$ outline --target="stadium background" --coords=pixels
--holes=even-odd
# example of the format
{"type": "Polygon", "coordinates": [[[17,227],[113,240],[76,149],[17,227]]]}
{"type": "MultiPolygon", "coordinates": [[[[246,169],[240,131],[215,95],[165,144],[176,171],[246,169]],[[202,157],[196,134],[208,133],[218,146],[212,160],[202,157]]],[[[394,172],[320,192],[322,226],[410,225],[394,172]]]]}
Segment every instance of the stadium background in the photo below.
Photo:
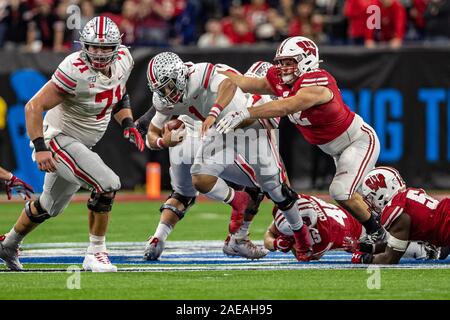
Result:
{"type": "MultiPolygon", "coordinates": [[[[148,60],[157,53],[166,50],[176,51],[184,61],[226,63],[244,72],[256,60],[272,61],[277,43],[288,35],[305,35],[318,41],[323,66],[336,77],[346,103],[376,129],[382,145],[379,163],[397,167],[410,185],[435,189],[450,189],[450,76],[449,11],[448,0],[402,1],[398,0],[368,1],[359,0],[333,1],[234,1],[180,0],[102,1],[2,0],[0,4],[0,137],[0,164],[32,184],[39,192],[42,187],[43,175],[31,161],[31,153],[24,123],[24,105],[49,77],[68,52],[79,48],[73,42],[79,32],[64,27],[77,12],[70,5],[79,5],[81,17],[80,28],[92,16],[99,13],[109,16],[117,22],[124,34],[124,43],[130,45],[136,66],[127,85],[136,119],[151,106],[151,96],[146,84],[146,68],[148,60]],[[378,4],[382,9],[383,28],[379,35],[385,42],[376,40],[375,48],[367,32],[358,35],[358,19],[351,11],[359,8],[360,18],[370,4],[378,4]],[[203,35],[213,34],[225,41],[208,42],[203,35]],[[384,34],[391,29],[391,40],[384,34]]],[[[297,189],[311,189],[326,190],[334,172],[332,160],[315,147],[308,145],[290,122],[284,118],[280,132],[280,149],[292,182],[297,189]]],[[[145,167],[148,162],[159,162],[162,166],[162,187],[169,190],[168,156],[166,151],[146,151],[141,154],[122,138],[119,126],[113,120],[106,135],[95,148],[108,165],[120,176],[124,189],[142,190],[145,183],[145,167]]]]}

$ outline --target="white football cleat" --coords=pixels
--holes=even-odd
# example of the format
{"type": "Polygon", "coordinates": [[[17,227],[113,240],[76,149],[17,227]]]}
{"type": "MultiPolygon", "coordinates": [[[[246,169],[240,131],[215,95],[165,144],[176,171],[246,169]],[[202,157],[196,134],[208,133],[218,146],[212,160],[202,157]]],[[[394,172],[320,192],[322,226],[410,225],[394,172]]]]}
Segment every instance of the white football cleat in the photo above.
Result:
{"type": "Polygon", "coordinates": [[[103,252],[97,252],[99,253],[88,254],[87,253],[83,262],[83,268],[85,271],[100,272],[117,272],[117,267],[111,264],[108,254],[109,253],[103,252]]]}
{"type": "Polygon", "coordinates": [[[144,251],[144,255],[143,259],[147,261],[158,260],[161,255],[163,251],[165,246],[165,242],[156,237],[151,237],[147,243],[146,244],[144,251]]]}
{"type": "Polygon", "coordinates": [[[5,235],[1,235],[0,238],[0,257],[5,263],[8,268],[13,271],[22,271],[23,267],[18,258],[18,249],[16,248],[10,248],[3,245],[3,240],[5,239],[5,235]]]}
{"type": "Polygon", "coordinates": [[[240,256],[252,260],[256,259],[260,259],[264,257],[268,254],[269,250],[261,246],[258,246],[252,243],[252,241],[247,237],[243,239],[237,239],[233,236],[228,236],[225,242],[223,247],[223,251],[226,255],[235,256],[240,256]]]}

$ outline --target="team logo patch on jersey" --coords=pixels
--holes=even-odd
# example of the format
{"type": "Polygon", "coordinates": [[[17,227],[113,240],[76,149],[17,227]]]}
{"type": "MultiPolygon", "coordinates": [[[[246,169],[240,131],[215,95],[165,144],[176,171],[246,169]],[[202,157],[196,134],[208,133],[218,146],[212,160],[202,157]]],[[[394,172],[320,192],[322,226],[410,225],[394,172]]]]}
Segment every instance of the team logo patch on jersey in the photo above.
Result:
{"type": "Polygon", "coordinates": [[[282,95],[283,95],[284,98],[288,96],[289,95],[289,91],[284,91],[282,95]]]}
{"type": "Polygon", "coordinates": [[[90,76],[92,77],[88,77],[88,82],[91,83],[95,83],[96,81],[96,76],[90,76]]]}

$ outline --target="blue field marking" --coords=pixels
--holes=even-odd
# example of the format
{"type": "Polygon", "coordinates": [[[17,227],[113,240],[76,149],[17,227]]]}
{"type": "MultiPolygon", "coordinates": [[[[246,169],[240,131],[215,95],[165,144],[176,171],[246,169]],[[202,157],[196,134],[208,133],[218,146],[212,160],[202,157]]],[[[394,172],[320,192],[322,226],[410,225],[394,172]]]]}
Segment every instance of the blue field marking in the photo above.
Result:
{"type": "MultiPolygon", "coordinates": [[[[111,255],[110,258],[113,264],[124,265],[146,265],[151,266],[172,265],[177,266],[188,265],[244,265],[253,266],[258,265],[262,266],[267,265],[286,265],[299,264],[291,254],[285,254],[278,252],[270,252],[265,258],[258,260],[249,260],[239,257],[228,257],[220,252],[200,252],[196,253],[189,253],[163,254],[159,261],[143,261],[142,256],[134,255],[111,255]]],[[[67,256],[28,256],[19,258],[22,263],[39,264],[82,264],[84,257],[83,255],[75,256],[65,255],[67,256]]],[[[351,254],[341,251],[327,252],[319,261],[312,261],[307,264],[314,265],[346,265],[350,264],[351,258],[351,254]]],[[[450,264],[450,257],[445,260],[427,260],[429,261],[410,259],[402,259],[400,264],[411,265],[441,265],[450,264]]]]}

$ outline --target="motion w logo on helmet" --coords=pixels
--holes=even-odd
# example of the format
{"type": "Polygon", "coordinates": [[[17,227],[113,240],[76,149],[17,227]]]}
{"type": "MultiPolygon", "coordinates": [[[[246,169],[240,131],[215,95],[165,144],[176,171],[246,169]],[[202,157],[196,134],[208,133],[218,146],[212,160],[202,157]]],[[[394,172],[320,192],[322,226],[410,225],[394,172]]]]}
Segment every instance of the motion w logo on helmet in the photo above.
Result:
{"type": "Polygon", "coordinates": [[[376,192],[378,189],[382,188],[386,188],[386,184],[384,175],[380,174],[377,174],[377,175],[369,177],[370,178],[366,181],[366,185],[372,190],[376,192]]]}
{"type": "Polygon", "coordinates": [[[310,41],[300,41],[296,43],[296,44],[306,52],[309,54],[314,54],[312,55],[316,56],[316,48],[314,44],[310,41]]]}

